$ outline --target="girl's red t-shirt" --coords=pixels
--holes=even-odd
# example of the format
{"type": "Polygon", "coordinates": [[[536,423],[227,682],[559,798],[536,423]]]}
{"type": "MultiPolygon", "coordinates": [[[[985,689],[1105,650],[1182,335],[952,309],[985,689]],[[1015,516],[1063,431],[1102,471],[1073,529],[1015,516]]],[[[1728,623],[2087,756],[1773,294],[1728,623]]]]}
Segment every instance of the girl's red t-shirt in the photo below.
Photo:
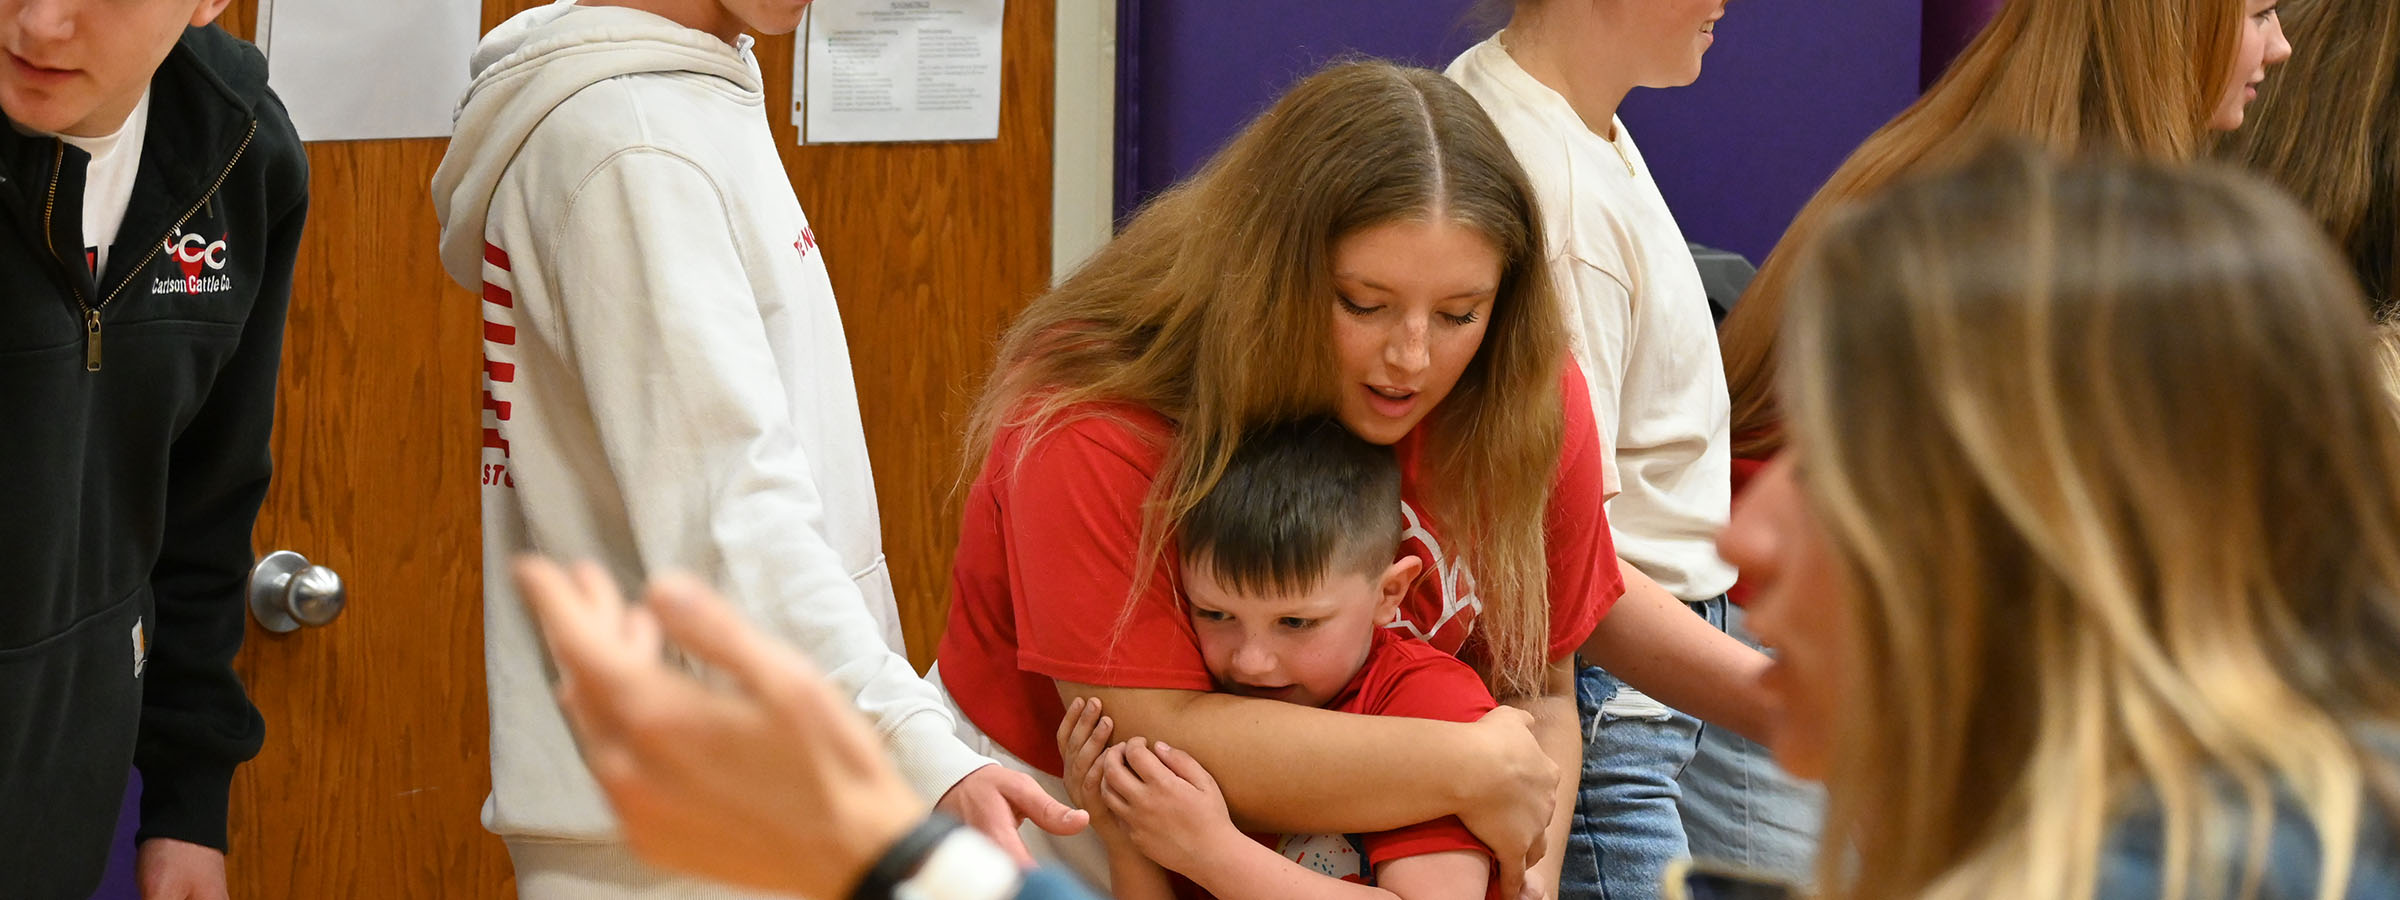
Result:
{"type": "MultiPolygon", "coordinates": [[[[1179,599],[1172,546],[1137,597],[1131,589],[1142,528],[1142,508],[1167,446],[1173,425],[1150,409],[1123,403],[1072,410],[1031,443],[1026,429],[1002,429],[967,497],[952,575],[952,606],[938,656],[943,685],[972,722],[1008,752],[1055,776],[1063,767],[1053,736],[1064,712],[1055,681],[1118,687],[1209,691],[1213,686],[1179,599]]],[[[1563,445],[1547,509],[1551,659],[1564,659],[1578,649],[1623,590],[1604,508],[1601,451],[1583,376],[1571,363],[1562,375],[1563,445]]],[[[1424,512],[1417,491],[1440,474],[1422,471],[1418,436],[1413,433],[1395,446],[1402,468],[1405,535],[1400,552],[1421,558],[1425,571],[1389,627],[1456,656],[1472,631],[1481,604],[1468,563],[1424,512]]]]}

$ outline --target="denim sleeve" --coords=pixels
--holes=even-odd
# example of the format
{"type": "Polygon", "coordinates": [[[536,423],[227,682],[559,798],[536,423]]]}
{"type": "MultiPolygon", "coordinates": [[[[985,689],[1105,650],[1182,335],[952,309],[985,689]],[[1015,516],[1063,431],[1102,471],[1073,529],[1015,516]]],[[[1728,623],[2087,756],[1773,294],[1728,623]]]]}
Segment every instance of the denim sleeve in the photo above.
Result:
{"type": "Polygon", "coordinates": [[[1099,896],[1078,882],[1071,876],[1056,870],[1041,869],[1029,872],[1017,895],[1017,900],[1100,900],[1099,896]]]}

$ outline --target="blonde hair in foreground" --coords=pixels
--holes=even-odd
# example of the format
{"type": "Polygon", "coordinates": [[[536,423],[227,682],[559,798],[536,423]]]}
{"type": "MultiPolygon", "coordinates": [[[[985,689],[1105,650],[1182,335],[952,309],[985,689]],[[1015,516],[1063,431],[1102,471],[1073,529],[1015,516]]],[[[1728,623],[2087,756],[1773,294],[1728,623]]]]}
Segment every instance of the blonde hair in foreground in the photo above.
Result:
{"type": "Polygon", "coordinates": [[[1483,344],[1449,396],[1417,427],[1427,430],[1419,495],[1451,547],[1469,547],[1482,609],[1475,632],[1492,689],[1503,697],[1540,692],[1549,633],[1544,512],[1562,437],[1559,385],[1565,345],[1563,318],[1540,254],[1539,218],[1525,177],[1495,126],[1465,90],[1437,73],[1379,62],[1337,64],[1299,83],[1193,176],[1143,208],[1116,239],[1060,286],[1034,301],[1009,329],[969,427],[970,472],[978,470],[1002,427],[1053,427],[1069,407],[1098,400],[1148,406],[1177,425],[1145,508],[1135,586],[1147,585],[1176,522],[1216,484],[1244,431],[1261,423],[1334,413],[1339,386],[1331,324],[1336,304],[1330,256],[1340,237],[1380,224],[1445,218],[1484,235],[1505,263],[1483,344]]]}
{"type": "Polygon", "coordinates": [[[2010,0],[1925,95],[1861,143],[1797,215],[1722,326],[1721,344],[1732,403],[1734,453],[1763,459],[1782,444],[1775,405],[1778,329],[1794,264],[1835,206],[1871,195],[1900,179],[1961,162],[1993,139],[2025,140],[2065,153],[2101,148],[2155,160],[2188,160],[2199,156],[2237,48],[2246,0],[2010,0]]]}
{"type": "Polygon", "coordinates": [[[1836,898],[2090,898],[2112,828],[2148,800],[2163,823],[2166,897],[2252,897],[2278,792],[2315,827],[2327,897],[2339,896],[2352,862],[2362,804],[2400,798],[2390,763],[2363,748],[2364,734],[2399,724],[2400,437],[2358,291],[2316,229],[2289,201],[2234,175],[2122,162],[2055,165],[2031,148],[1994,149],[1953,175],[1899,188],[1834,221],[1796,280],[1786,317],[1785,402],[1805,490],[1852,589],[1843,624],[1855,637],[1859,689],[1834,727],[1823,883],[1836,898]]]}

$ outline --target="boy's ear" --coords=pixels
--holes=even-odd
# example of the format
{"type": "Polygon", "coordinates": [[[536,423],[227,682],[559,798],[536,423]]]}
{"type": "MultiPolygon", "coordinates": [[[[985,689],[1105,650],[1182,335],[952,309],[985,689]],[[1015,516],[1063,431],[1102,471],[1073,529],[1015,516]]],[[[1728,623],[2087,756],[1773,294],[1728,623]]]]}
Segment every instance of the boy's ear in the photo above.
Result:
{"type": "Polygon", "coordinates": [[[1422,560],[1413,555],[1404,555],[1385,569],[1377,581],[1379,595],[1376,619],[1379,623],[1389,621],[1406,595],[1423,573],[1422,560]]]}
{"type": "Polygon", "coordinates": [[[204,27],[217,19],[230,4],[231,0],[199,0],[195,8],[189,24],[193,27],[204,27]]]}

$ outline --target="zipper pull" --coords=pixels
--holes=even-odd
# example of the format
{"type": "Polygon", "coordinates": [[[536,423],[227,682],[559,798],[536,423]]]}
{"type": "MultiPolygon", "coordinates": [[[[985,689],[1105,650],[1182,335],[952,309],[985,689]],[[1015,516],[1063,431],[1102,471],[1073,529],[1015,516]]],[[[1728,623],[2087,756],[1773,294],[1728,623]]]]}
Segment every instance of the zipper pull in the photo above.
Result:
{"type": "Polygon", "coordinates": [[[98,309],[86,311],[87,348],[86,371],[95,372],[101,370],[102,352],[102,344],[101,315],[98,309]]]}

